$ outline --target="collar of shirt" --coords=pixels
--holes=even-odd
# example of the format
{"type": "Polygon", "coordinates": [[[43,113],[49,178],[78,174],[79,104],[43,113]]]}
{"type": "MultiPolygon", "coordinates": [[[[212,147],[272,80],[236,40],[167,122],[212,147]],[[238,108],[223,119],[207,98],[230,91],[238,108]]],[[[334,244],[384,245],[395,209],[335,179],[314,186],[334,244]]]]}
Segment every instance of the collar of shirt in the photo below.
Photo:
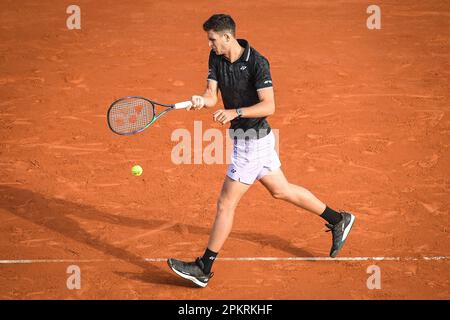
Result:
{"type": "MultiPolygon", "coordinates": [[[[238,43],[244,48],[244,51],[238,60],[236,60],[233,64],[240,62],[248,62],[248,61],[250,57],[250,50],[251,52],[250,46],[248,41],[244,39],[237,39],[238,43]]],[[[226,58],[223,56],[221,56],[224,60],[230,63],[230,61],[226,58]]]]}

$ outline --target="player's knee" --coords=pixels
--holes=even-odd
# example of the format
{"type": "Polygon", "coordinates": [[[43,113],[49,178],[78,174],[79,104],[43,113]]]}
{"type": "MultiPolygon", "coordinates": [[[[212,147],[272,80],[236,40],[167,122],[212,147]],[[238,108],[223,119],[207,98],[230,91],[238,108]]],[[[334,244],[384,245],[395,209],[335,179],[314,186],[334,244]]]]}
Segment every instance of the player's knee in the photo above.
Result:
{"type": "Polygon", "coordinates": [[[220,215],[232,215],[234,211],[234,207],[227,201],[220,199],[219,199],[217,203],[217,214],[220,215]]]}
{"type": "Polygon", "coordinates": [[[290,190],[286,189],[280,189],[282,190],[277,190],[271,193],[273,198],[280,200],[289,200],[290,198],[290,190]]]}

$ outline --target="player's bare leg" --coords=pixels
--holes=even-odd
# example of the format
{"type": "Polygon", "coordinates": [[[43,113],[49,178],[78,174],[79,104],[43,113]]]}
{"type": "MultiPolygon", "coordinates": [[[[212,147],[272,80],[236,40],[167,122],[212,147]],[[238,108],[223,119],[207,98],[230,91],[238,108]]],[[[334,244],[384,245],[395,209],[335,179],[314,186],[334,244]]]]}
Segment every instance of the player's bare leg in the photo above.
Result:
{"type": "Polygon", "coordinates": [[[205,287],[212,276],[211,270],[214,260],[231,232],[234,218],[235,209],[239,201],[244,194],[249,189],[250,185],[244,184],[226,177],[217,203],[217,210],[215,219],[209,239],[208,246],[203,256],[194,262],[185,262],[174,259],[169,259],[168,263],[171,269],[180,276],[193,282],[198,286],[205,287]]]}
{"type": "Polygon", "coordinates": [[[343,212],[337,212],[327,206],[316,197],[308,190],[300,186],[288,182],[281,169],[277,169],[260,179],[261,182],[271,194],[274,198],[284,200],[315,214],[321,216],[329,223],[325,225],[332,231],[333,238],[333,242],[330,254],[331,257],[335,257],[342,248],[346,240],[354,222],[355,218],[351,213],[343,212]]]}
{"type": "Polygon", "coordinates": [[[244,184],[226,177],[217,203],[217,211],[215,219],[208,243],[208,247],[211,251],[218,252],[222,247],[231,231],[234,218],[235,209],[239,201],[244,194],[249,189],[250,185],[244,184]]]}
{"type": "Polygon", "coordinates": [[[281,169],[277,169],[259,180],[271,194],[274,198],[287,201],[293,204],[317,215],[321,215],[326,208],[326,205],[307,189],[297,185],[289,183],[281,169]]]}

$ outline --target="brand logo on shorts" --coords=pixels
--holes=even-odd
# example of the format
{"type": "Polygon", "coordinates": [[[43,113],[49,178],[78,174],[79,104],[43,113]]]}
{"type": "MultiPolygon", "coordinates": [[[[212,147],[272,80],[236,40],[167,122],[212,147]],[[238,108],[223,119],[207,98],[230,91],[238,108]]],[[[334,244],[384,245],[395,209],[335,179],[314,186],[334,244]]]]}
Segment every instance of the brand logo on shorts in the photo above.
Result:
{"type": "Polygon", "coordinates": [[[231,173],[235,173],[237,171],[235,169],[231,169],[231,173]]]}

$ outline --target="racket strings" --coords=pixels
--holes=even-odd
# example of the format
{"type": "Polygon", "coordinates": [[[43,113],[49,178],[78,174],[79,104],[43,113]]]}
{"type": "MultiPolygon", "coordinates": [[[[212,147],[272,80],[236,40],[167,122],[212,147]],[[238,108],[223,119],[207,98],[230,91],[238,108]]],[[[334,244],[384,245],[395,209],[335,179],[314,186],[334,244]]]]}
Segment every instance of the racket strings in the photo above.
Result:
{"type": "Polygon", "coordinates": [[[154,116],[154,107],[152,103],[146,100],[138,98],[127,98],[115,102],[109,111],[108,120],[112,130],[120,134],[131,134],[144,129],[152,120],[154,116]]]}

